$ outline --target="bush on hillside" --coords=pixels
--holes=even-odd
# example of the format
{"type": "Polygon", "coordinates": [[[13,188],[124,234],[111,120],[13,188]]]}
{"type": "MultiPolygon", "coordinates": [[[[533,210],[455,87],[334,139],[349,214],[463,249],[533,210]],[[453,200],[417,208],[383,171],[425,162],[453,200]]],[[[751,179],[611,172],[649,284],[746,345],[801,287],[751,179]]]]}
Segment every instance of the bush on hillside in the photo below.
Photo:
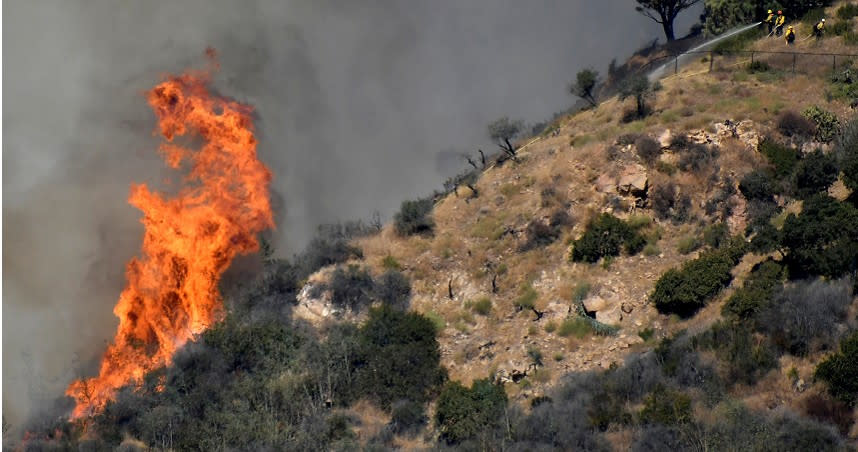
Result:
{"type": "Polygon", "coordinates": [[[816,131],[814,138],[818,141],[825,143],[831,142],[838,134],[840,129],[840,123],[836,115],[817,106],[812,106],[804,111],[802,115],[814,123],[816,127],[816,131]]]}
{"type": "Polygon", "coordinates": [[[818,275],[835,279],[858,269],[858,209],[847,202],[840,202],[824,194],[817,194],[805,200],[801,212],[798,216],[791,214],[787,217],[782,230],[781,246],[787,252],[784,260],[789,270],[790,279],[810,277],[818,275]]]}
{"type": "Polygon", "coordinates": [[[412,433],[422,428],[428,421],[423,404],[407,400],[402,400],[392,404],[391,416],[391,420],[390,424],[394,433],[400,434],[405,433],[412,433]]]}
{"type": "Polygon", "coordinates": [[[431,216],[433,205],[432,199],[422,199],[411,201],[403,201],[399,212],[394,215],[394,226],[397,233],[401,236],[405,236],[424,233],[431,233],[434,228],[434,222],[431,216]]]}
{"type": "Polygon", "coordinates": [[[858,16],[858,4],[848,3],[839,7],[836,12],[837,17],[842,20],[848,20],[854,17],[858,16]]]}
{"type": "Polygon", "coordinates": [[[773,165],[775,172],[775,177],[780,178],[784,178],[790,175],[793,171],[799,159],[798,153],[795,149],[785,146],[770,138],[766,138],[760,142],[758,148],[759,152],[765,156],[771,165],[773,165]]]}
{"type": "Polygon", "coordinates": [[[691,398],[682,392],[664,387],[661,385],[644,399],[644,406],[640,413],[641,422],[645,424],[653,424],[672,425],[685,424],[691,422],[693,418],[691,407],[691,398]]]}
{"type": "Polygon", "coordinates": [[[698,345],[704,349],[714,350],[716,355],[723,364],[726,371],[725,380],[728,385],[739,383],[750,385],[754,384],[778,364],[775,354],[768,342],[754,339],[750,326],[740,322],[731,322],[717,321],[710,329],[694,338],[698,345]]]}
{"type": "Polygon", "coordinates": [[[683,171],[701,172],[705,169],[713,168],[720,152],[718,148],[714,145],[696,144],[692,144],[685,150],[680,152],[679,160],[677,166],[683,171]]]}
{"type": "Polygon", "coordinates": [[[355,310],[368,305],[372,300],[374,292],[374,285],[373,280],[367,268],[353,264],[348,266],[345,270],[341,267],[337,267],[334,271],[329,282],[329,287],[331,291],[331,302],[336,306],[355,310]]]}
{"type": "Polygon", "coordinates": [[[678,269],[670,269],[660,277],[650,298],[660,313],[674,313],[684,317],[689,317],[695,313],[732,280],[731,271],[744,253],[744,247],[742,241],[737,241],[719,250],[706,252],[697,258],[684,264],[678,269]]]}
{"type": "Polygon", "coordinates": [[[661,145],[657,141],[647,136],[641,136],[634,143],[637,154],[647,165],[653,165],[662,153],[661,145]]]}
{"type": "Polygon", "coordinates": [[[848,122],[843,128],[841,134],[838,138],[836,144],[836,153],[840,168],[843,174],[843,180],[846,186],[855,192],[858,192],[858,117],[848,122]]]}
{"type": "Polygon", "coordinates": [[[837,325],[846,319],[849,306],[852,300],[849,281],[828,282],[819,280],[796,283],[785,287],[776,293],[773,302],[764,305],[756,316],[756,324],[759,331],[766,333],[781,350],[797,356],[806,356],[813,352],[832,348],[836,342],[837,325]]]}
{"type": "Polygon", "coordinates": [[[355,386],[384,409],[389,409],[394,401],[409,400],[423,404],[431,399],[446,379],[446,372],[440,365],[440,351],[436,336],[436,329],[431,320],[417,313],[396,311],[383,304],[380,308],[371,308],[368,321],[360,328],[359,336],[360,352],[357,358],[355,386]]]}
{"type": "Polygon", "coordinates": [[[815,151],[806,155],[798,164],[796,171],[796,192],[797,196],[803,199],[821,192],[826,192],[829,186],[835,182],[838,176],[838,171],[836,159],[832,156],[824,153],[820,150],[815,151]]]}
{"type": "Polygon", "coordinates": [[[858,401],[858,330],[841,341],[839,352],[828,357],[817,366],[814,377],[825,382],[831,395],[853,407],[858,401]]]}
{"type": "Polygon", "coordinates": [[[646,241],[639,232],[632,228],[624,221],[607,213],[603,213],[589,222],[583,236],[573,243],[572,260],[576,262],[583,261],[595,264],[601,257],[618,256],[623,249],[630,255],[637,254],[645,246],[646,241]]]}
{"type": "Polygon", "coordinates": [[[747,319],[755,317],[757,313],[771,302],[775,289],[784,278],[784,270],[782,266],[773,260],[766,260],[753,268],[743,286],[732,294],[722,309],[722,313],[725,317],[730,316],[741,319],[747,319]]]}
{"type": "Polygon", "coordinates": [[[770,202],[774,201],[775,190],[773,186],[773,181],[768,171],[761,169],[756,169],[746,174],[739,183],[739,190],[746,199],[750,201],[755,200],[770,202]]]}
{"type": "Polygon", "coordinates": [[[784,136],[804,139],[813,137],[816,133],[816,125],[810,120],[795,111],[787,110],[779,114],[776,120],[776,124],[778,129],[784,136]]]}
{"type": "Polygon", "coordinates": [[[435,422],[442,439],[449,444],[457,444],[476,437],[482,433],[500,424],[507,401],[507,396],[502,386],[495,385],[487,379],[481,379],[473,382],[470,388],[465,387],[458,382],[450,382],[442,390],[437,402],[435,416],[435,422]]]}
{"type": "Polygon", "coordinates": [[[375,286],[375,294],[378,300],[396,309],[404,310],[408,309],[411,292],[411,283],[408,277],[396,270],[391,269],[382,274],[377,280],[375,286]]]}

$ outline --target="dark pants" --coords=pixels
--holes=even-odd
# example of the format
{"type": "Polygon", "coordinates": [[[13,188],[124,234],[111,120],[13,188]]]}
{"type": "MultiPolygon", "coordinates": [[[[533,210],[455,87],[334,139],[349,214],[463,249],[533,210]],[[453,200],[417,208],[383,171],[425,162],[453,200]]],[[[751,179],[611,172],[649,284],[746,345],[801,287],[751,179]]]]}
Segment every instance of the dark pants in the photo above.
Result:
{"type": "Polygon", "coordinates": [[[776,27],[776,36],[780,36],[783,35],[783,26],[781,25],[776,27]]]}
{"type": "Polygon", "coordinates": [[[765,24],[767,25],[768,34],[771,35],[774,27],[774,24],[770,22],[770,23],[765,24]]]}

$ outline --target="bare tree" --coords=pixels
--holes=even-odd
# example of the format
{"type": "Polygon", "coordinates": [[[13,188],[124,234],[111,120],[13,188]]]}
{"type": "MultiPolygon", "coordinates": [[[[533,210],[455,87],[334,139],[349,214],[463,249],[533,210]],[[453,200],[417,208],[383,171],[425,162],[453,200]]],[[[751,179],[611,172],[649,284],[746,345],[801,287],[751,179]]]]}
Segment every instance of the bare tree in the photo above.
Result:
{"type": "Polygon", "coordinates": [[[519,120],[515,121],[511,120],[507,117],[502,117],[488,125],[489,137],[507,154],[514,160],[517,160],[515,147],[511,144],[511,140],[518,136],[523,127],[523,122],[519,120]]]}
{"type": "Polygon", "coordinates": [[[702,0],[636,0],[639,5],[636,10],[647,17],[662,25],[665,34],[668,41],[675,41],[674,25],[674,21],[680,12],[700,2],[702,0]]]}

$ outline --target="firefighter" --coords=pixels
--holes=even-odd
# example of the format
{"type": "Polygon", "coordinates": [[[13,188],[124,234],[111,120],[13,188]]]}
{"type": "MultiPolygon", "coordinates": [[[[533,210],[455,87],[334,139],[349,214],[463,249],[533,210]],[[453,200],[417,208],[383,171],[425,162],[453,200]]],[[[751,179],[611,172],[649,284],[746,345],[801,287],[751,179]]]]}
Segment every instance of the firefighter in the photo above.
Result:
{"type": "Polygon", "coordinates": [[[825,26],[825,19],[823,18],[815,25],[813,31],[815,36],[817,40],[821,39],[823,34],[825,30],[824,28],[825,26]]]}
{"type": "Polygon", "coordinates": [[[777,14],[778,14],[775,23],[776,36],[781,36],[783,33],[783,28],[785,21],[785,17],[780,9],[777,14]]]}
{"type": "Polygon", "coordinates": [[[773,31],[774,27],[774,14],[773,12],[770,8],[767,13],[767,16],[764,22],[765,23],[767,27],[768,35],[771,35],[773,31]]]}
{"type": "Polygon", "coordinates": [[[792,25],[790,25],[787,30],[786,35],[785,33],[785,38],[787,45],[793,45],[793,44],[795,40],[795,33],[794,29],[792,25]]]}

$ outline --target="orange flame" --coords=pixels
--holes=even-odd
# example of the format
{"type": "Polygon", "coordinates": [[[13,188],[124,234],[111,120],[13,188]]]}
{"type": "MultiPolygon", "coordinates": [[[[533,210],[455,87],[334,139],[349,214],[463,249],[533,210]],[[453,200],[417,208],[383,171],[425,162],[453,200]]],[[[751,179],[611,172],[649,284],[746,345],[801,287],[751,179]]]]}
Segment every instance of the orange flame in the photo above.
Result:
{"type": "Polygon", "coordinates": [[[74,381],[65,392],[77,402],[71,418],[78,418],[99,412],[121,386],[140,381],[148,371],[170,363],[175,350],[222,317],[222,303],[217,288],[218,280],[235,256],[256,251],[259,247],[255,234],[274,225],[269,199],[270,172],[257,158],[250,107],[211,95],[208,89],[209,73],[189,73],[170,77],[147,93],[148,102],[156,114],[161,134],[166,140],[160,149],[168,165],[176,170],[186,161],[191,168],[179,193],[172,197],[150,191],[145,185],[132,185],[129,202],[144,213],[143,257],[131,259],[126,268],[127,284],[114,310],[120,321],[114,342],[105,352],[98,377],[74,381]],[[200,149],[192,150],[173,143],[174,136],[202,137],[204,143],[200,149]]]}

